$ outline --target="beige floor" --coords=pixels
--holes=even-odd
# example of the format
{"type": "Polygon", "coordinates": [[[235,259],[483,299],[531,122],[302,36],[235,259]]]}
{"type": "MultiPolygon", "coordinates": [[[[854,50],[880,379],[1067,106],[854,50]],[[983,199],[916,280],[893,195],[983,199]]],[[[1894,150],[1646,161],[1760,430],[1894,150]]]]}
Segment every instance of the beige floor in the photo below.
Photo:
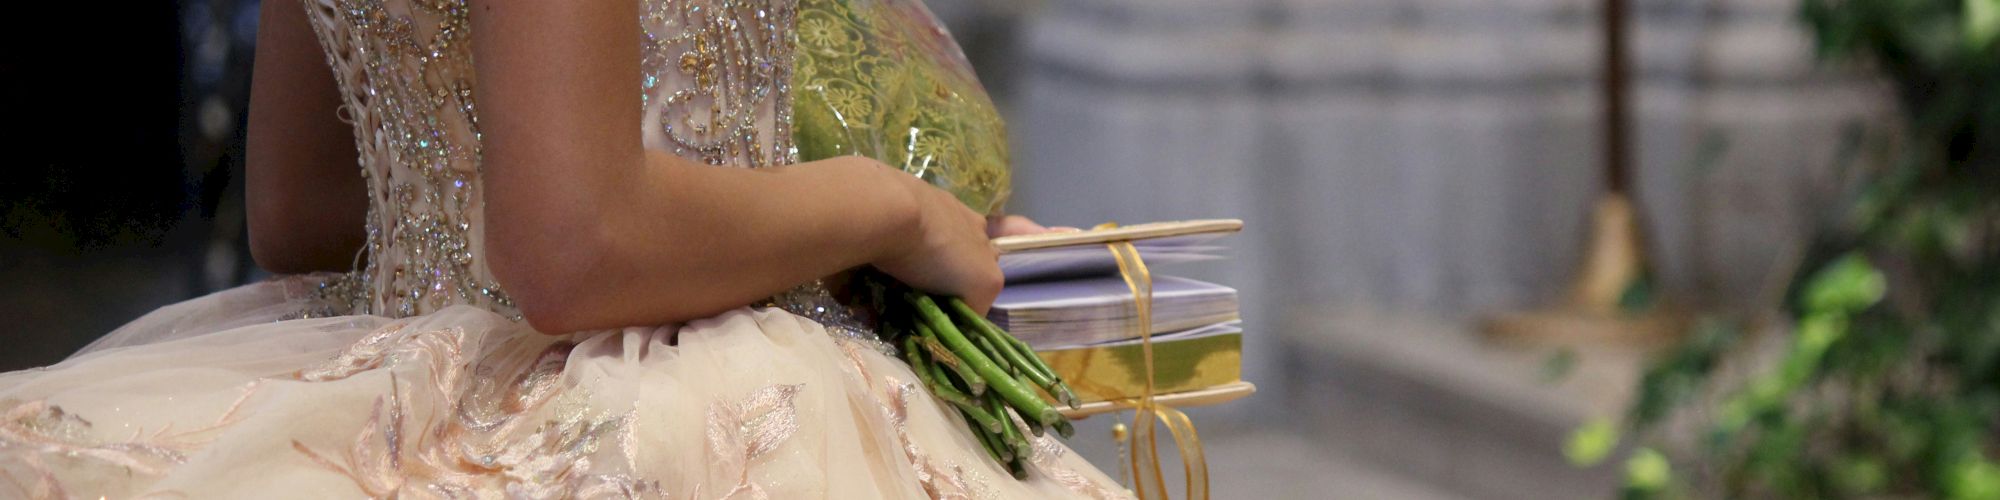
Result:
{"type": "MultiPolygon", "coordinates": [[[[1249,425],[1236,423],[1227,418],[1196,418],[1208,460],[1212,499],[1379,499],[1440,500],[1464,498],[1417,480],[1377,468],[1366,459],[1316,439],[1311,433],[1283,424],[1249,425]]],[[[1079,434],[1068,442],[1074,449],[1119,478],[1117,451],[1108,436],[1109,418],[1095,417],[1079,425],[1079,434]]],[[[1169,479],[1169,489],[1175,498],[1181,498],[1180,463],[1170,456],[1163,459],[1162,467],[1169,479]]]]}

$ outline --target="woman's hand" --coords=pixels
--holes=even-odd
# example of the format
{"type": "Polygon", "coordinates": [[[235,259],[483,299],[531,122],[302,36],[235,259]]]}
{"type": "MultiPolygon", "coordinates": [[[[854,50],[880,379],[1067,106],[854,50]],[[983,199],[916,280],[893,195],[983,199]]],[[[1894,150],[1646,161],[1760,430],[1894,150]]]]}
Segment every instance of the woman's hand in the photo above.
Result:
{"type": "Polygon", "coordinates": [[[1045,227],[1024,216],[1016,215],[1000,215],[987,218],[987,233],[990,238],[998,238],[1008,236],[1028,235],[1055,232],[1076,232],[1081,230],[1074,227],[1059,226],[1055,227],[1045,227]]]}
{"type": "Polygon", "coordinates": [[[899,172],[895,174],[903,177],[916,200],[918,227],[916,236],[908,240],[913,243],[901,253],[874,264],[878,269],[916,288],[930,292],[958,296],[980,313],[985,313],[1005,282],[997,266],[998,252],[989,238],[1057,232],[1073,232],[1079,229],[1071,227],[1045,227],[1024,216],[1010,215],[983,217],[971,210],[949,193],[899,172]]]}
{"type": "Polygon", "coordinates": [[[967,207],[948,192],[899,171],[889,170],[901,179],[914,201],[915,221],[914,230],[899,250],[871,264],[881,271],[913,287],[927,292],[957,296],[982,314],[986,312],[1004,283],[997,263],[998,253],[987,236],[987,218],[967,207]]]}

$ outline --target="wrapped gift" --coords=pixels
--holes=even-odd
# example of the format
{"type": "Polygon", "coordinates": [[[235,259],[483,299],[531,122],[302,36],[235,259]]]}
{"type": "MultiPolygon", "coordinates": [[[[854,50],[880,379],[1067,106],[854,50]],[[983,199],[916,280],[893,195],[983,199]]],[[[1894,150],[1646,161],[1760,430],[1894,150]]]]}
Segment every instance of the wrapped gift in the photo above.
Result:
{"type": "Polygon", "coordinates": [[[1149,267],[1222,258],[1216,241],[1241,229],[1241,220],[1202,220],[1155,223],[1069,233],[1051,233],[995,239],[1002,253],[1000,265],[1008,281],[988,315],[996,323],[1031,346],[1088,406],[1104,411],[1110,402],[1143,397],[1147,380],[1143,344],[1151,342],[1153,396],[1165,396],[1230,388],[1223,397],[1207,397],[1196,404],[1224,401],[1247,393],[1251,386],[1241,380],[1241,335],[1237,290],[1223,285],[1147,272],[1150,299],[1146,321],[1141,321],[1135,291],[1108,244],[1128,241],[1149,267]]]}
{"type": "MultiPolygon", "coordinates": [[[[996,324],[1036,348],[1125,340],[1135,337],[1140,325],[1135,313],[1134,298],[1126,282],[1117,276],[1095,276],[1063,280],[1011,284],[1002,291],[989,315],[996,324]]],[[[1158,276],[1152,281],[1154,286],[1150,332],[1156,336],[1231,322],[1238,319],[1237,292],[1233,288],[1186,278],[1158,276]]]]}
{"type": "Polygon", "coordinates": [[[1241,379],[1242,330],[1237,324],[1236,292],[1224,286],[1153,274],[1153,265],[1212,257],[1210,242],[1221,235],[1240,231],[1242,223],[1236,220],[1202,220],[1119,227],[1110,223],[1090,231],[1033,235],[995,239],[1008,282],[990,314],[1032,345],[1037,354],[1082,401],[1060,411],[1070,418],[1130,409],[1133,426],[1114,425],[1113,436],[1126,451],[1133,491],[1140,498],[1157,498],[1166,493],[1159,457],[1160,436],[1164,432],[1183,460],[1187,498],[1208,498],[1206,457],[1191,418],[1176,408],[1214,404],[1250,395],[1256,387],[1241,379]]]}
{"type": "MultiPolygon", "coordinates": [[[[1241,361],[1242,331],[1236,323],[1226,323],[1180,332],[1153,336],[1153,385],[1156,393],[1179,393],[1227,385],[1241,381],[1241,361]]],[[[1078,397],[1086,403],[1140,397],[1146,382],[1140,342],[1137,338],[1096,344],[1038,348],[1037,352],[1057,374],[1067,381],[1078,397]]]]}

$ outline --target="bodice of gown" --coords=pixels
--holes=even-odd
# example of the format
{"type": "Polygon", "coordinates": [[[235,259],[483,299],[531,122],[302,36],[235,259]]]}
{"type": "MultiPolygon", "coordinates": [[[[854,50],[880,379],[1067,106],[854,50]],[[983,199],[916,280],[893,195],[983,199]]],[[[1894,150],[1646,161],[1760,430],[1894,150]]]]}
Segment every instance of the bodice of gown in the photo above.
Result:
{"type": "MultiPolygon", "coordinates": [[[[916,0],[641,0],[643,72],[633,91],[643,95],[645,146],[713,165],[751,167],[799,162],[801,141],[810,145],[807,160],[839,154],[867,154],[951,188],[975,207],[994,209],[1006,195],[1005,141],[998,117],[951,40],[916,0]],[[793,133],[794,83],[811,95],[799,109],[813,126],[802,140],[793,133]]],[[[466,0],[302,0],[345,99],[340,118],[353,124],[361,168],[370,195],[365,265],[344,279],[329,281],[322,292],[345,311],[407,317],[465,303],[516,316],[517,310],[484,263],[480,121],[466,0]]],[[[847,318],[822,287],[810,284],[774,298],[772,303],[834,325],[847,318]]]]}

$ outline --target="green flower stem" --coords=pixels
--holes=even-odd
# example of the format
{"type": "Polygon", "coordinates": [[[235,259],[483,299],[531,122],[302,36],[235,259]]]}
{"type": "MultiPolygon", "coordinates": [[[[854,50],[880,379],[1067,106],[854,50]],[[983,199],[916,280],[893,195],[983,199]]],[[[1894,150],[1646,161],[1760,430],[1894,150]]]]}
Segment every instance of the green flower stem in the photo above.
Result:
{"type": "Polygon", "coordinates": [[[920,337],[917,341],[929,354],[929,359],[953,372],[964,382],[969,393],[975,397],[986,393],[988,381],[974,370],[966,365],[961,357],[955,354],[937,339],[935,329],[920,322],[915,325],[920,337]]]}
{"type": "Polygon", "coordinates": [[[1032,435],[1037,437],[1044,436],[1046,425],[1034,419],[1022,419],[1023,423],[1027,426],[1032,435]]]}
{"type": "Polygon", "coordinates": [[[974,311],[960,299],[953,298],[947,301],[953,314],[971,330],[978,332],[980,338],[994,345],[986,347],[999,354],[998,358],[1004,358],[1034,385],[1042,388],[1052,397],[1075,409],[1082,403],[1044,361],[1023,342],[1002,330],[996,325],[974,311]]]}
{"type": "MultiPolygon", "coordinates": [[[[1065,384],[1060,374],[1056,372],[1025,342],[1011,335],[1007,335],[1007,341],[1020,352],[1036,367],[1058,384],[1065,384]]],[[[998,327],[989,321],[985,323],[997,331],[998,327]]]]}
{"type": "Polygon", "coordinates": [[[985,318],[979,315],[960,299],[952,298],[946,302],[952,312],[966,329],[976,332],[979,337],[993,344],[992,350],[1008,363],[1024,372],[1030,372],[1030,377],[1040,386],[1044,380],[1053,380],[1052,376],[1046,372],[1046,367],[1025,358],[1015,345],[1018,340],[1001,330],[985,318]]]}
{"type": "Polygon", "coordinates": [[[989,410],[998,414],[1003,420],[1001,434],[1007,444],[1014,450],[1014,454],[1018,457],[1028,456],[1032,453],[1032,449],[1014,421],[1008,414],[1003,402],[996,398],[989,398],[988,403],[989,410]]]}
{"type": "Polygon", "coordinates": [[[988,339],[982,336],[974,335],[969,337],[980,348],[982,352],[986,354],[1004,371],[1010,374],[1017,375],[1021,373],[1022,369],[1017,365],[1008,360],[988,339]]]}
{"type": "Polygon", "coordinates": [[[997,431],[990,432],[974,429],[973,433],[980,441],[991,457],[997,462],[1005,463],[1010,462],[1014,459],[1011,449],[1002,443],[997,431]]]}
{"type": "Polygon", "coordinates": [[[979,406],[973,399],[953,387],[943,371],[936,371],[935,366],[925,359],[921,350],[915,348],[917,338],[912,336],[904,338],[904,353],[906,361],[911,364],[919,379],[929,387],[934,395],[961,410],[969,420],[990,431],[999,432],[1003,424],[1000,419],[979,406]]]}
{"type": "Polygon", "coordinates": [[[1048,426],[1064,419],[1055,409],[1026,386],[1018,383],[982,352],[953,325],[947,316],[929,296],[913,293],[905,296],[922,318],[928,321],[938,339],[985,380],[988,385],[1026,418],[1034,418],[1048,426]]]}
{"type": "Polygon", "coordinates": [[[1075,432],[1073,427],[1068,419],[1058,419],[1058,421],[1050,425],[1052,426],[1062,438],[1071,438],[1075,432]]]}
{"type": "MultiPolygon", "coordinates": [[[[967,386],[962,382],[955,382],[956,377],[951,375],[951,373],[935,363],[928,363],[928,369],[931,373],[933,378],[941,384],[959,389],[967,386]]],[[[970,394],[961,391],[960,394],[970,394]]]]}
{"type": "Polygon", "coordinates": [[[1026,457],[1015,456],[1014,460],[1004,462],[1011,475],[1018,480],[1027,480],[1027,475],[1025,463],[1026,457]]]}
{"type": "Polygon", "coordinates": [[[1005,423],[997,417],[980,408],[977,404],[968,399],[961,398],[956,400],[947,400],[960,410],[967,418],[990,432],[1001,429],[1005,423]]]}

